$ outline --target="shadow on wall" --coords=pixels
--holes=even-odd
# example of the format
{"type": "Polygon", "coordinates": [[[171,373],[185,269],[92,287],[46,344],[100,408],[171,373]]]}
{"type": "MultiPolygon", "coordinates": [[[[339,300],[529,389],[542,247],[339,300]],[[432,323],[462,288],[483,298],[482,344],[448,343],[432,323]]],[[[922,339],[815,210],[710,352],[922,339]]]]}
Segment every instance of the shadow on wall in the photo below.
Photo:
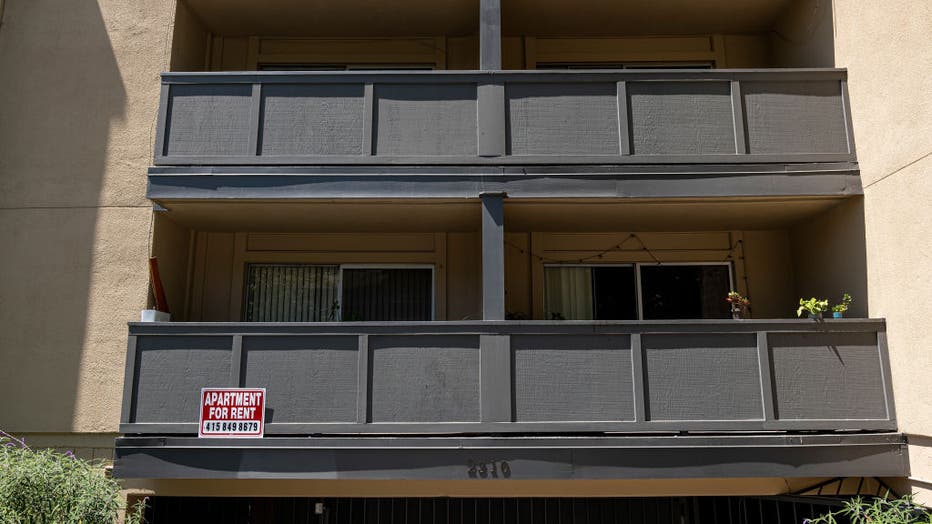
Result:
{"type": "Polygon", "coordinates": [[[833,10],[832,0],[792,0],[775,22],[771,30],[772,63],[774,67],[835,67],[833,10]]]}
{"type": "MultiPolygon", "coordinates": [[[[14,432],[63,432],[72,429],[82,356],[87,332],[95,235],[111,122],[124,116],[126,95],[111,44],[97,1],[5,0],[0,39],[0,239],[4,253],[0,260],[0,397],[7,399],[0,404],[0,428],[14,432]]],[[[96,340],[86,340],[86,347],[93,352],[96,340]]]]}
{"type": "Polygon", "coordinates": [[[840,302],[843,293],[848,292],[854,299],[846,316],[853,317],[868,317],[868,299],[864,204],[863,196],[847,199],[825,212],[798,224],[790,231],[793,249],[796,289],[800,297],[826,298],[833,304],[840,302]]]}

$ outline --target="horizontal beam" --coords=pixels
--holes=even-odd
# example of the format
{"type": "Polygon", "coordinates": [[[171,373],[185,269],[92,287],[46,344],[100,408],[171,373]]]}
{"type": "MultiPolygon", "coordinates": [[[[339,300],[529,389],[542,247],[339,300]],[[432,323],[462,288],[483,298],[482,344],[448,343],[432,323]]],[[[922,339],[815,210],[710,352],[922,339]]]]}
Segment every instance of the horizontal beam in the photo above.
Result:
{"type": "Polygon", "coordinates": [[[161,79],[163,84],[235,84],[272,83],[363,83],[370,81],[381,83],[410,83],[417,78],[432,83],[460,83],[483,82],[493,78],[513,82],[547,83],[559,81],[587,82],[672,80],[695,81],[767,80],[798,81],[841,80],[847,79],[847,70],[843,68],[759,68],[755,69],[719,69],[629,70],[573,70],[559,71],[537,70],[485,71],[457,71],[445,70],[423,71],[342,71],[338,73],[325,71],[314,72],[302,71],[195,72],[162,72],[161,79]]]}
{"type": "Polygon", "coordinates": [[[834,164],[776,165],[767,170],[752,166],[715,166],[716,171],[702,165],[656,166],[633,166],[629,168],[527,169],[525,174],[516,174],[500,167],[448,168],[437,167],[432,174],[422,167],[382,169],[360,168],[356,174],[345,170],[261,168],[170,168],[150,168],[147,195],[152,200],[268,199],[275,200],[353,198],[478,198],[482,192],[506,192],[510,199],[533,198],[675,198],[783,196],[847,196],[864,194],[857,168],[848,163],[834,164]]]}
{"type": "Polygon", "coordinates": [[[464,480],[468,479],[553,480],[779,477],[842,477],[855,476],[900,477],[908,474],[905,438],[900,434],[848,435],[759,435],[690,437],[686,436],[546,438],[525,437],[505,438],[323,438],[242,440],[181,438],[117,438],[114,473],[117,478],[273,479],[464,480]],[[476,465],[485,465],[484,477],[476,465]],[[491,474],[493,463],[497,477],[491,474]]]}

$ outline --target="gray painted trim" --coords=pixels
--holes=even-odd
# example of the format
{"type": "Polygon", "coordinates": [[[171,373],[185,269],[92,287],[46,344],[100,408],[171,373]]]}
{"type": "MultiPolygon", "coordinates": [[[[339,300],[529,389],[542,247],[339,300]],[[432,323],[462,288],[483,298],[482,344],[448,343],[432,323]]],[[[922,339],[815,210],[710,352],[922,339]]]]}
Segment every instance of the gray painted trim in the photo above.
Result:
{"type": "Polygon", "coordinates": [[[241,335],[234,335],[232,338],[232,353],[230,375],[230,387],[243,387],[244,383],[243,364],[242,358],[243,354],[242,342],[243,336],[241,335]]]}
{"type": "Polygon", "coordinates": [[[759,331],[757,334],[757,347],[760,377],[763,412],[764,421],[772,421],[776,420],[774,392],[772,381],[772,376],[773,372],[767,331],[759,331]]]}
{"type": "Polygon", "coordinates": [[[369,389],[368,387],[370,374],[369,367],[370,356],[369,339],[369,335],[359,335],[358,340],[357,398],[357,413],[356,420],[358,424],[365,424],[370,421],[369,404],[369,389]]]}
{"type": "Polygon", "coordinates": [[[505,90],[504,84],[498,83],[479,84],[477,91],[477,124],[478,156],[483,157],[500,157],[506,154],[505,90]]]}
{"type": "Polygon", "coordinates": [[[764,154],[648,155],[518,155],[498,157],[464,156],[393,156],[383,155],[375,158],[358,155],[279,155],[275,156],[213,155],[168,156],[156,157],[156,166],[198,166],[205,165],[228,166],[285,166],[306,165],[329,166],[420,166],[468,166],[477,165],[482,166],[587,165],[726,164],[790,164],[844,162],[856,162],[854,154],[840,153],[787,153],[783,154],[764,154]]]}
{"type": "Polygon", "coordinates": [[[324,438],[298,439],[270,438],[251,440],[176,438],[117,438],[114,476],[118,478],[265,479],[389,479],[456,480],[469,478],[468,462],[507,461],[512,480],[551,479],[633,479],[656,478],[905,476],[908,472],[905,438],[901,435],[849,435],[705,437],[677,436],[646,437],[478,438],[391,438],[324,438]]]}
{"type": "Polygon", "coordinates": [[[156,127],[155,146],[154,144],[155,154],[155,158],[162,158],[166,153],[165,147],[167,128],[167,121],[170,110],[170,98],[171,84],[162,83],[160,94],[160,99],[156,127]]]}
{"type": "Polygon", "coordinates": [[[250,104],[248,151],[253,156],[257,156],[261,153],[259,149],[260,143],[259,136],[261,132],[262,93],[262,83],[253,83],[250,104]]]}
{"type": "Polygon", "coordinates": [[[122,399],[121,416],[120,420],[121,424],[129,423],[133,418],[132,409],[134,405],[133,399],[135,392],[135,368],[137,360],[137,336],[133,335],[128,336],[124,376],[124,383],[122,399]]]}
{"type": "Polygon", "coordinates": [[[509,337],[497,335],[480,335],[480,413],[482,422],[512,422],[513,418],[512,393],[513,382],[512,373],[512,357],[509,337]]]}
{"type": "Polygon", "coordinates": [[[736,153],[740,155],[748,154],[747,138],[745,126],[744,104],[741,92],[740,82],[733,80],[730,82],[731,92],[731,97],[733,116],[733,122],[735,134],[735,139],[736,153]]]}
{"type": "Polygon", "coordinates": [[[367,82],[364,87],[363,118],[363,129],[362,152],[364,156],[372,156],[374,152],[374,137],[375,129],[374,124],[375,120],[374,93],[374,84],[371,82],[367,82]]]}
{"type": "Polygon", "coordinates": [[[225,322],[128,322],[130,336],[151,335],[223,336],[242,335],[276,335],[285,336],[305,334],[332,335],[389,334],[395,335],[458,334],[478,335],[487,334],[580,334],[673,333],[756,333],[760,331],[801,333],[885,332],[885,319],[843,318],[818,321],[807,319],[749,319],[737,321],[711,319],[603,321],[503,321],[497,322],[475,321],[370,322],[269,323],[225,322]]]}
{"type": "Polygon", "coordinates": [[[773,166],[771,171],[758,170],[753,166],[718,167],[719,172],[711,172],[701,166],[666,166],[668,173],[642,166],[625,169],[603,168],[599,170],[566,168],[559,172],[530,172],[523,174],[485,174],[486,168],[463,169],[460,173],[422,174],[422,168],[383,170],[381,174],[366,170],[359,174],[303,174],[291,171],[286,174],[267,174],[260,168],[245,170],[204,170],[197,168],[152,168],[148,178],[147,198],[157,201],[187,200],[268,199],[272,200],[362,198],[477,198],[481,192],[507,192],[510,198],[666,198],[689,197],[778,196],[840,196],[862,195],[863,191],[858,171],[842,164],[840,169],[825,166],[773,166]]]}
{"type": "Polygon", "coordinates": [[[479,193],[482,205],[481,229],[482,243],[482,296],[483,320],[493,320],[500,321],[505,319],[504,275],[505,271],[504,262],[504,218],[503,193],[479,193]]]}
{"type": "Polygon", "coordinates": [[[632,154],[630,120],[629,116],[630,110],[628,99],[626,81],[618,81],[616,85],[618,116],[619,155],[626,156],[632,154]]]}
{"type": "Polygon", "coordinates": [[[644,422],[648,420],[647,394],[644,365],[643,361],[644,357],[641,337],[641,333],[631,333],[630,339],[632,362],[632,375],[634,410],[634,420],[637,422],[644,422]]]}
{"type": "Polygon", "coordinates": [[[843,78],[840,83],[842,102],[842,106],[844,114],[844,120],[846,124],[846,133],[848,149],[849,153],[854,154],[856,150],[855,143],[855,137],[853,123],[853,117],[851,113],[850,97],[849,97],[847,77],[843,78]]]}
{"type": "Polygon", "coordinates": [[[480,11],[479,15],[480,53],[480,69],[493,71],[502,69],[501,26],[501,0],[480,0],[479,5],[480,11]]]}
{"type": "Polygon", "coordinates": [[[894,393],[887,337],[886,329],[877,331],[877,339],[879,351],[880,365],[884,384],[885,404],[887,408],[887,415],[890,420],[896,420],[896,412],[894,398],[894,393]]]}
{"type": "Polygon", "coordinates": [[[424,82],[439,83],[464,83],[487,81],[491,78],[500,79],[509,82],[565,82],[666,81],[670,80],[691,81],[771,80],[788,81],[807,81],[844,80],[848,77],[846,68],[759,68],[755,69],[694,69],[650,70],[520,70],[496,71],[492,70],[370,71],[344,71],[338,72],[314,71],[182,72],[162,72],[161,79],[163,84],[236,84],[261,82],[266,83],[342,83],[353,82],[402,83],[409,84],[420,78],[429,78],[424,82]]]}

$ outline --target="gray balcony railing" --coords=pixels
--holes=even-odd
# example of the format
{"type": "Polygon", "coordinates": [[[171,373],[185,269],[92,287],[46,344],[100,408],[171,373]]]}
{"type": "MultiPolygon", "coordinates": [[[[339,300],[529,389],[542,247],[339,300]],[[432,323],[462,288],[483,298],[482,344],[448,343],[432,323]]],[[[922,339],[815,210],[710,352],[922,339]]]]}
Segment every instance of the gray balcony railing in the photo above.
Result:
{"type": "Polygon", "coordinates": [[[155,165],[263,165],[463,164],[467,165],[733,163],[855,162],[854,148],[844,69],[804,70],[550,71],[468,72],[449,71],[304,73],[284,72],[163,73],[155,156],[155,165]]]}
{"type": "Polygon", "coordinates": [[[267,435],[378,433],[382,434],[592,432],[764,431],[777,430],[892,430],[896,428],[883,320],[800,321],[796,320],[597,322],[465,322],[283,324],[215,323],[131,323],[121,429],[126,434],[196,434],[199,393],[201,387],[247,386],[267,388],[267,435]]]}

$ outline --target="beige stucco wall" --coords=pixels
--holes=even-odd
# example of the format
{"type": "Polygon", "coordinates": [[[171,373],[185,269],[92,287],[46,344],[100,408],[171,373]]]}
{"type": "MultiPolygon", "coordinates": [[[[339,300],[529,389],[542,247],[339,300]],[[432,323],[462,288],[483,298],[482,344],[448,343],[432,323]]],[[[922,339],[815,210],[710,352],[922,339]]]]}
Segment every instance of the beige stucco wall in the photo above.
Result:
{"type": "Polygon", "coordinates": [[[930,322],[932,315],[932,206],[932,61],[932,3],[907,0],[892,0],[880,3],[852,0],[835,2],[835,52],[837,65],[848,68],[853,121],[864,192],[870,314],[886,318],[898,419],[902,431],[911,435],[910,453],[912,486],[927,504],[932,504],[932,439],[917,435],[932,436],[932,393],[929,386],[932,369],[930,322]]]}
{"type": "MultiPolygon", "coordinates": [[[[5,246],[0,271],[0,397],[13,400],[0,404],[0,428],[13,433],[99,433],[111,438],[118,422],[126,342],[126,321],[137,318],[146,300],[146,261],[152,207],[145,197],[145,174],[152,157],[152,138],[159,92],[158,72],[167,69],[174,1],[131,2],[112,0],[76,2],[5,0],[0,39],[0,245],[5,246]]],[[[68,446],[67,438],[58,435],[57,445],[68,446]]]]}

